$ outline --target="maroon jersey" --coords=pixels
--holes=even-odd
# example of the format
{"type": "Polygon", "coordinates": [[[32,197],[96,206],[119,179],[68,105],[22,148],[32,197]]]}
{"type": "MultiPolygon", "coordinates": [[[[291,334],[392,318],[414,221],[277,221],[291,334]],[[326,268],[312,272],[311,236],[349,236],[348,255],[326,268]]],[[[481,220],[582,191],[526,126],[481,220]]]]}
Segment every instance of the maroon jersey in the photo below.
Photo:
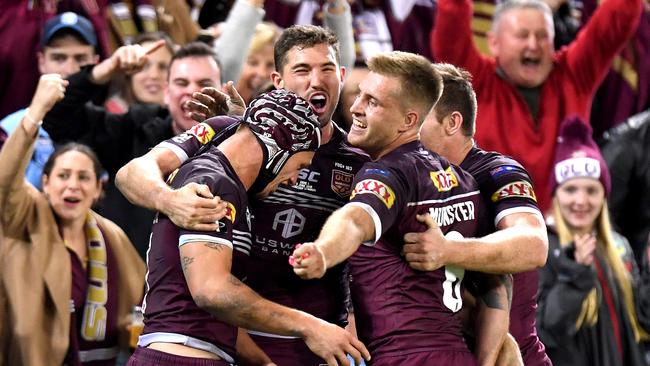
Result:
{"type": "Polygon", "coordinates": [[[411,269],[401,254],[404,233],[425,231],[426,227],[415,218],[417,214],[429,214],[436,220],[442,231],[448,235],[474,236],[479,228],[479,217],[484,211],[476,182],[470,175],[422,147],[418,140],[398,148],[375,162],[365,164],[355,178],[355,186],[350,204],[362,206],[371,216],[375,224],[376,241],[363,244],[349,260],[352,278],[351,288],[359,337],[366,345],[375,360],[420,352],[457,352],[470,354],[461,334],[461,324],[456,314],[462,307],[461,288],[465,270],[448,265],[432,272],[422,272],[411,269]]]}
{"type": "MultiPolygon", "coordinates": [[[[493,218],[493,226],[491,232],[495,231],[497,223],[504,217],[510,214],[524,212],[536,214],[543,220],[542,216],[538,208],[531,178],[527,172],[519,163],[512,159],[495,152],[487,152],[475,147],[468,154],[460,166],[472,175],[477,181],[491,218],[493,218]]],[[[535,317],[537,306],[538,274],[537,269],[513,275],[513,295],[510,316],[510,332],[519,343],[525,365],[551,365],[550,361],[546,355],[544,345],[539,341],[536,331],[535,317]]]]}
{"type": "Polygon", "coordinates": [[[255,217],[253,221],[253,247],[251,257],[249,276],[249,285],[263,296],[284,305],[304,311],[322,319],[343,325],[347,322],[347,309],[346,304],[348,288],[345,264],[335,266],[323,279],[304,281],[294,274],[292,267],[286,264],[296,244],[315,240],[329,215],[348,201],[354,176],[364,162],[369,161],[368,157],[347,145],[345,133],[336,127],[331,140],[317,150],[310,167],[300,170],[297,183],[292,186],[282,185],[266,199],[251,201],[251,207],[255,217]]]}
{"type": "MultiPolygon", "coordinates": [[[[296,244],[315,240],[327,217],[335,210],[347,202],[351,191],[353,177],[359,169],[369,158],[359,150],[349,146],[346,141],[346,134],[336,124],[331,140],[317,150],[310,166],[300,171],[296,186],[282,185],[265,200],[251,200],[252,219],[252,251],[249,265],[247,284],[266,298],[284,305],[304,311],[325,320],[343,325],[347,320],[346,298],[347,290],[346,264],[332,268],[323,279],[307,281],[302,280],[294,274],[287,261],[296,244]]],[[[228,124],[236,124],[238,120],[228,117],[217,117],[208,120],[189,131],[164,142],[158,146],[169,148],[183,161],[196,154],[207,145],[217,144],[235,129],[228,124]]],[[[256,331],[251,334],[267,335],[256,331]]]]}
{"type": "Polygon", "coordinates": [[[233,362],[237,332],[237,328],[218,320],[195,304],[186,283],[179,256],[179,247],[194,242],[208,242],[226,245],[233,250],[232,273],[241,279],[244,273],[244,265],[250,251],[250,220],[246,191],[227,159],[216,147],[212,147],[204,153],[186,162],[174,177],[171,184],[173,188],[179,188],[191,182],[207,185],[215,195],[219,195],[227,204],[227,215],[219,221],[219,231],[213,232],[192,231],[178,228],[165,216],[159,213],[153,225],[147,258],[148,268],[146,279],[147,288],[143,305],[145,324],[143,334],[139,340],[139,347],[155,342],[181,343],[188,346],[212,352],[228,362],[233,362]]]}

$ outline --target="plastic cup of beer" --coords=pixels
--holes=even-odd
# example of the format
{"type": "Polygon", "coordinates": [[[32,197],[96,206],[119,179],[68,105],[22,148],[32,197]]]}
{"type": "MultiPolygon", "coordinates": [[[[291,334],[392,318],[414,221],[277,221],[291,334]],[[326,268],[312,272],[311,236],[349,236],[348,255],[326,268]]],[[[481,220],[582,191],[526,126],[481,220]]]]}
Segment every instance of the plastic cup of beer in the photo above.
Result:
{"type": "Polygon", "coordinates": [[[139,336],[142,334],[144,326],[144,317],[141,306],[134,306],[132,312],[132,319],[130,329],[130,340],[129,344],[132,349],[137,348],[138,340],[139,336]]]}

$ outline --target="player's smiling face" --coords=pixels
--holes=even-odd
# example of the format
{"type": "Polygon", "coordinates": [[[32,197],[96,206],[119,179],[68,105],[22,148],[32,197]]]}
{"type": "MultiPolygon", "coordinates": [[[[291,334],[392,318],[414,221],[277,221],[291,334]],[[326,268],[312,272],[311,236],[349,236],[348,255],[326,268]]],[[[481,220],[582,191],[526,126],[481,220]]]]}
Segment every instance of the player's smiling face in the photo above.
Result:
{"type": "Polygon", "coordinates": [[[552,70],[554,49],[553,42],[554,32],[552,19],[539,10],[535,9],[511,9],[502,14],[501,19],[494,32],[489,34],[488,41],[491,52],[506,75],[515,85],[526,87],[537,87],[545,81],[552,70]]]}
{"type": "Polygon", "coordinates": [[[381,157],[389,146],[397,140],[400,135],[400,128],[405,117],[402,106],[399,102],[400,86],[399,79],[379,74],[371,71],[366,78],[359,85],[359,93],[350,110],[353,120],[348,137],[350,144],[363,149],[374,159],[381,157]]]}
{"type": "Polygon", "coordinates": [[[272,78],[275,86],[294,92],[309,102],[313,110],[317,116],[322,126],[329,123],[338,102],[343,82],[344,70],[340,68],[336,58],[334,49],[325,43],[310,47],[303,47],[295,46],[286,53],[286,61],[280,73],[272,72],[272,78]]]}

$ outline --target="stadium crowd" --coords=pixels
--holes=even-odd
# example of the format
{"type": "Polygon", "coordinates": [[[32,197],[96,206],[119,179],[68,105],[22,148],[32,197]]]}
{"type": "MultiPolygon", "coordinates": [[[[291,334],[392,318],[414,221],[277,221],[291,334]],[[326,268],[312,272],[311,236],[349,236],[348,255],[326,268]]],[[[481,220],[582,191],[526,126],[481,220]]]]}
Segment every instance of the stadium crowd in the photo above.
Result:
{"type": "Polygon", "coordinates": [[[0,9],[0,365],[152,366],[489,365],[650,366],[650,0],[5,0],[0,9]]]}

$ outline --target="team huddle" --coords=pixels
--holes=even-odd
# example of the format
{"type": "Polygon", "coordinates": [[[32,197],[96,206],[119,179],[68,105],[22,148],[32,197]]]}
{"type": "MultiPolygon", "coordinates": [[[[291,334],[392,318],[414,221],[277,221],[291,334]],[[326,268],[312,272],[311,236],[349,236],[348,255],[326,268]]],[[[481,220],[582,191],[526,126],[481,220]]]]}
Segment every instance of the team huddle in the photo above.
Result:
{"type": "MultiPolygon", "coordinates": [[[[206,184],[213,196],[219,196],[226,209],[212,232],[178,228],[170,217],[159,214],[155,220],[148,257],[147,291],[144,299],[145,329],[130,363],[134,365],[154,364],[161,353],[218,359],[225,364],[232,363],[248,336],[277,365],[347,364],[347,354],[359,363],[364,359],[375,365],[476,364],[513,356],[503,344],[508,331],[512,279],[509,275],[480,273],[482,269],[444,263],[427,271],[416,269],[418,261],[409,262],[405,248],[405,235],[431,230],[459,240],[487,235],[506,217],[518,217],[534,228],[543,227],[528,174],[517,162],[472,147],[463,163],[477,178],[441,157],[419,139],[421,125],[435,123],[429,113],[448,85],[469,89],[466,104],[476,104],[467,76],[451,65],[436,65],[419,56],[400,52],[381,54],[369,60],[370,75],[359,85],[360,93],[351,109],[354,122],[347,136],[331,119],[344,71],[339,67],[337,43],[332,34],[322,28],[297,26],[284,31],[275,48],[280,67],[272,76],[278,90],[255,99],[242,118],[219,116],[208,119],[182,134],[160,144],[152,152],[128,164],[118,175],[117,183],[124,192],[155,178],[158,182],[180,166],[170,180],[169,194],[189,183],[206,184]],[[314,115],[299,114],[285,102],[295,99],[306,105],[317,105],[314,115]],[[133,167],[156,164],[161,167],[157,177],[146,177],[133,167]],[[462,322],[460,314],[466,295],[471,299],[472,322],[462,322]],[[361,343],[344,329],[352,311],[361,343]],[[463,328],[471,335],[472,351],[463,337],[463,328]],[[263,110],[254,109],[265,100],[268,104],[263,110]]],[[[527,340],[524,355],[546,360],[543,349],[535,334],[534,323],[520,318],[515,336],[527,340]]],[[[129,198],[147,206],[147,194],[129,198]]],[[[528,303],[525,290],[512,301],[528,303]]],[[[544,236],[540,234],[539,245],[544,246],[544,236]]]]}
{"type": "MultiPolygon", "coordinates": [[[[43,33],[41,78],[29,107],[9,117],[12,128],[0,155],[0,364],[233,366],[279,366],[578,365],[604,360],[598,365],[643,364],[641,344],[649,340],[650,308],[636,305],[650,302],[650,263],[640,276],[628,245],[611,228],[606,200],[612,188],[609,172],[584,120],[569,113],[591,99],[599,70],[616,52],[608,46],[589,68],[584,54],[572,48],[552,53],[553,23],[550,6],[536,0],[512,0],[497,4],[489,44],[496,61],[480,56],[475,48],[457,48],[447,39],[461,21],[469,28],[470,1],[438,1],[431,45],[437,60],[453,56],[467,62],[461,67],[403,51],[378,52],[367,59],[352,100],[344,96],[344,81],[353,71],[343,66],[341,44],[334,31],[314,25],[293,25],[281,31],[270,27],[270,44],[256,45],[268,52],[263,84],[221,84],[230,70],[207,43],[190,42],[176,49],[164,34],[122,47],[97,64],[92,24],[71,12],[49,20],[43,33]],[[118,114],[90,102],[118,72],[140,87],[133,104],[118,114]],[[63,49],[85,51],[69,71],[49,58],[63,49]],[[515,158],[481,148],[475,140],[506,146],[498,151],[535,151],[515,158]],[[535,120],[510,122],[496,116],[504,111],[516,120],[521,108],[535,120]],[[102,198],[110,202],[97,213],[92,210],[102,198]],[[524,36],[512,29],[537,29],[524,36]],[[350,115],[336,116],[342,104],[350,115]],[[538,128],[529,136],[522,128],[538,128]]],[[[609,0],[584,30],[591,42],[617,4],[609,0]]],[[[625,39],[627,5],[613,20],[612,38],[625,39]]],[[[575,42],[584,48],[586,36],[575,42]]]]}

